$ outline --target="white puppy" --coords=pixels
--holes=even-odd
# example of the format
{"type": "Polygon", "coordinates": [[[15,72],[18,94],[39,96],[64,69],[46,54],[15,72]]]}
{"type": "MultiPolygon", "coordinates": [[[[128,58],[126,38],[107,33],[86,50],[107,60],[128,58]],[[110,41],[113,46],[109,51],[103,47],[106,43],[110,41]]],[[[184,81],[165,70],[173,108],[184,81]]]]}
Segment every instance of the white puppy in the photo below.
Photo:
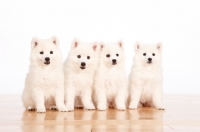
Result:
{"type": "Polygon", "coordinates": [[[114,107],[118,109],[119,110],[125,110],[126,108],[126,103],[128,94],[126,73],[125,72],[125,56],[122,42],[118,42],[118,43],[103,45],[105,44],[101,44],[100,59],[100,63],[96,74],[94,87],[95,89],[95,97],[94,97],[97,103],[97,109],[100,110],[106,110],[107,107],[113,108],[114,107]]]}
{"type": "Polygon", "coordinates": [[[30,69],[27,75],[25,83],[25,88],[22,95],[22,100],[25,108],[29,109],[27,110],[32,110],[37,109],[37,112],[45,112],[47,107],[48,108],[53,107],[55,108],[55,104],[59,111],[67,111],[67,108],[64,103],[64,76],[62,62],[62,57],[61,52],[59,48],[59,44],[58,39],[54,36],[49,39],[43,40],[36,37],[33,38],[31,44],[31,49],[32,47],[31,53],[30,62],[31,60],[30,69]]]}
{"type": "Polygon", "coordinates": [[[155,107],[158,109],[162,110],[164,109],[162,105],[162,85],[163,81],[162,70],[162,54],[161,56],[162,49],[162,45],[163,44],[159,43],[155,45],[142,45],[136,42],[135,46],[135,50],[134,63],[132,67],[131,73],[129,77],[129,81],[130,99],[130,103],[129,108],[132,109],[136,109],[140,103],[144,106],[148,106],[155,107]]]}
{"type": "Polygon", "coordinates": [[[64,65],[65,81],[65,100],[69,111],[73,111],[75,106],[76,107],[84,107],[84,108],[89,110],[91,109],[95,109],[94,105],[92,101],[92,94],[93,88],[92,90],[94,76],[96,69],[98,65],[99,56],[99,52],[100,46],[95,42],[90,44],[81,42],[77,39],[74,39],[73,43],[72,41],[71,49],[64,65]]]}

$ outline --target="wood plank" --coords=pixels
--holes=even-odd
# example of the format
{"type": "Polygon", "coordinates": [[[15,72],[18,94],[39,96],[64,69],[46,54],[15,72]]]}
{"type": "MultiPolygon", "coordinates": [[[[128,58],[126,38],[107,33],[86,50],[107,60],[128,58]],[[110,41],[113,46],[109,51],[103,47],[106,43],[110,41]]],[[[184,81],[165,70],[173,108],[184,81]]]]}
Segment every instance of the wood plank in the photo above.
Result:
{"type": "Polygon", "coordinates": [[[77,109],[73,112],[61,112],[48,110],[45,114],[36,113],[35,111],[26,111],[23,107],[20,95],[0,95],[0,132],[7,132],[13,131],[18,132],[29,132],[34,131],[32,132],[48,131],[46,132],[57,131],[59,132],[66,131],[74,132],[72,131],[95,132],[105,131],[110,132],[127,132],[138,131],[151,132],[164,131],[175,132],[196,131],[200,131],[200,95],[165,95],[163,101],[164,105],[166,109],[165,111],[156,110],[155,108],[150,108],[146,107],[135,110],[131,110],[119,111],[115,109],[109,109],[106,111],[100,111],[96,110],[90,111],[81,109],[77,109]]]}

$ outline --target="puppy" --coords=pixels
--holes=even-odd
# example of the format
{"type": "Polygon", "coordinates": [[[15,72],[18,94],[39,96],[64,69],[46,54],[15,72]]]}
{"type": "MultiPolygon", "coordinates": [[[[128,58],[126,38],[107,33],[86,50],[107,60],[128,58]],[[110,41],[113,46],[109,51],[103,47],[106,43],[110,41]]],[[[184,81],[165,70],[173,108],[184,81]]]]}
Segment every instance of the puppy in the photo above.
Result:
{"type": "Polygon", "coordinates": [[[77,39],[74,39],[73,43],[72,41],[71,49],[66,60],[64,65],[65,81],[65,100],[69,111],[73,111],[75,106],[76,107],[83,107],[86,109],[90,110],[95,109],[94,105],[92,101],[93,81],[95,72],[98,65],[99,55],[99,51],[100,47],[99,47],[98,43],[94,42],[95,43],[85,43],[81,42],[77,39]]]}
{"type": "Polygon", "coordinates": [[[98,68],[95,78],[95,82],[94,86],[95,90],[95,97],[94,97],[96,101],[97,109],[103,111],[107,109],[107,107],[113,108],[117,108],[119,110],[125,110],[126,108],[126,102],[128,94],[127,91],[127,81],[124,63],[125,65],[125,59],[123,43],[121,42],[117,42],[119,43],[110,44],[104,45],[106,44],[101,44],[100,58],[100,62],[98,68]]]}
{"type": "Polygon", "coordinates": [[[51,108],[49,107],[55,108],[55,104],[59,111],[67,111],[67,108],[64,103],[64,76],[62,64],[62,57],[61,52],[59,48],[59,43],[57,37],[54,36],[49,39],[44,40],[36,37],[33,38],[31,44],[31,53],[30,62],[31,60],[30,68],[25,81],[25,87],[22,96],[22,100],[25,108],[29,109],[27,110],[32,110],[37,109],[37,112],[41,112],[42,113],[46,111],[46,108],[51,108]]]}
{"type": "Polygon", "coordinates": [[[144,106],[156,107],[157,109],[164,110],[163,106],[162,105],[162,87],[163,83],[162,66],[162,45],[163,44],[159,43],[155,45],[141,45],[140,43],[136,43],[135,46],[135,51],[134,62],[129,78],[130,101],[129,109],[136,109],[140,103],[144,106]]]}

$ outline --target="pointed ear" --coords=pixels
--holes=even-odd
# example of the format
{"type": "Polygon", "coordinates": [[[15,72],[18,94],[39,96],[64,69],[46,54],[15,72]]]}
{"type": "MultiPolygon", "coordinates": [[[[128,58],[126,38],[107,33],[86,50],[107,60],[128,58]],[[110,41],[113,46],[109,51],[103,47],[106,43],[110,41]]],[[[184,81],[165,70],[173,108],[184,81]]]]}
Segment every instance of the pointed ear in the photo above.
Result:
{"type": "Polygon", "coordinates": [[[136,42],[134,47],[136,52],[138,50],[141,49],[141,44],[138,42],[136,42]]]}
{"type": "Polygon", "coordinates": [[[31,47],[32,49],[36,47],[37,46],[39,42],[39,38],[37,37],[33,37],[31,43],[31,47]]]}
{"type": "Polygon", "coordinates": [[[156,44],[156,48],[161,52],[162,52],[162,49],[163,47],[161,42],[160,42],[156,44]]]}
{"type": "Polygon", "coordinates": [[[93,44],[92,42],[92,47],[95,52],[101,51],[100,50],[100,46],[98,42],[94,42],[93,44]]]}
{"type": "Polygon", "coordinates": [[[119,43],[118,44],[120,48],[124,49],[124,44],[122,40],[121,40],[117,42],[119,43]]]}
{"type": "Polygon", "coordinates": [[[71,45],[71,49],[75,48],[79,46],[80,42],[78,38],[74,38],[74,40],[73,40],[71,45]]]}
{"type": "Polygon", "coordinates": [[[52,36],[51,38],[54,45],[55,44],[57,46],[59,46],[59,41],[57,37],[56,36],[52,36]]]}

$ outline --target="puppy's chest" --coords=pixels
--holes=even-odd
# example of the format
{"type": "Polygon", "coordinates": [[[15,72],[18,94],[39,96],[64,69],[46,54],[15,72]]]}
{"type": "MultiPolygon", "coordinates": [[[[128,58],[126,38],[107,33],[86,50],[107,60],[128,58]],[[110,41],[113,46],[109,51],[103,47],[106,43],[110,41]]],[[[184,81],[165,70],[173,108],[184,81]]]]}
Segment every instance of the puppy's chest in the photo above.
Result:
{"type": "Polygon", "coordinates": [[[73,84],[77,89],[81,89],[85,87],[91,87],[92,83],[92,76],[91,75],[81,74],[77,74],[73,76],[73,84]]]}
{"type": "Polygon", "coordinates": [[[141,98],[141,102],[143,102],[143,103],[151,101],[153,93],[155,92],[155,88],[158,82],[161,78],[161,73],[155,70],[150,69],[146,69],[142,71],[140,75],[141,78],[139,78],[143,81],[142,90],[141,98]]]}
{"type": "Polygon", "coordinates": [[[142,71],[138,72],[138,74],[142,80],[143,79],[145,81],[155,80],[156,79],[160,77],[161,75],[158,71],[148,68],[144,69],[142,71]]]}
{"type": "Polygon", "coordinates": [[[154,83],[153,83],[149,81],[145,83],[144,84],[142,88],[142,94],[141,92],[140,102],[144,103],[151,102],[153,97],[155,96],[156,85],[158,84],[154,83]]]}
{"type": "Polygon", "coordinates": [[[34,81],[36,81],[41,85],[47,86],[51,87],[57,84],[58,83],[58,79],[62,79],[61,78],[58,73],[57,71],[43,71],[41,72],[36,72],[34,76],[34,81]]]}
{"type": "Polygon", "coordinates": [[[120,74],[119,76],[117,71],[108,71],[106,72],[105,73],[105,77],[104,84],[107,90],[112,90],[116,89],[117,85],[118,82],[119,84],[120,78],[120,74]]]}

